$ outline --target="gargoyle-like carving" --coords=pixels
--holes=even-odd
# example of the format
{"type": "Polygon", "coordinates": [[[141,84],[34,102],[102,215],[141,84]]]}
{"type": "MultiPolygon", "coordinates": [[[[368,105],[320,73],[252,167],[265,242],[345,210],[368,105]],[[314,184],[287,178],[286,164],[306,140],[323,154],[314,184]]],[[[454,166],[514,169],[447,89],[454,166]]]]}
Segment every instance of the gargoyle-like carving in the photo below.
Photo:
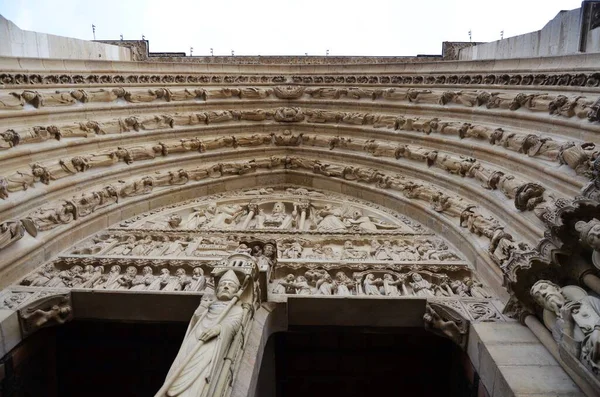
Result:
{"type": "Polygon", "coordinates": [[[466,319],[456,311],[451,309],[447,306],[432,302],[428,302],[426,305],[426,312],[423,317],[425,329],[429,330],[441,336],[448,338],[465,350],[468,334],[469,321],[466,319]]]}
{"type": "Polygon", "coordinates": [[[22,332],[24,336],[30,335],[41,328],[54,325],[59,325],[71,320],[73,317],[73,311],[71,302],[70,293],[60,293],[58,294],[45,295],[36,300],[30,302],[19,310],[19,316],[22,332]]]}

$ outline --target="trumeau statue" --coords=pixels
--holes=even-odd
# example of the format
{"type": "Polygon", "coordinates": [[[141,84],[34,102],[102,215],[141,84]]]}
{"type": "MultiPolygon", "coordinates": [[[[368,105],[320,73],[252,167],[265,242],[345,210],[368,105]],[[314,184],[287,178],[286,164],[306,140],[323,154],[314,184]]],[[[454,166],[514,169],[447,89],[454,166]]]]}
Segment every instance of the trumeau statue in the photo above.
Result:
{"type": "MultiPolygon", "coordinates": [[[[216,300],[211,301],[203,300],[191,319],[189,326],[178,354],[173,363],[163,386],[155,396],[177,396],[186,397],[211,396],[220,392],[216,389],[221,384],[219,380],[228,361],[224,359],[230,349],[233,339],[240,330],[246,318],[246,309],[239,301],[242,295],[249,286],[250,275],[246,274],[245,280],[241,282],[233,267],[226,266],[220,269],[225,272],[219,276],[215,289],[216,300]]],[[[251,260],[246,255],[238,254],[243,260],[251,260]]]]}
{"type": "Polygon", "coordinates": [[[572,285],[561,287],[547,280],[540,280],[532,286],[530,292],[535,302],[544,308],[544,323],[551,330],[556,341],[570,353],[577,358],[597,376],[600,372],[600,299],[594,296],[589,295],[582,288],[572,285]]]}

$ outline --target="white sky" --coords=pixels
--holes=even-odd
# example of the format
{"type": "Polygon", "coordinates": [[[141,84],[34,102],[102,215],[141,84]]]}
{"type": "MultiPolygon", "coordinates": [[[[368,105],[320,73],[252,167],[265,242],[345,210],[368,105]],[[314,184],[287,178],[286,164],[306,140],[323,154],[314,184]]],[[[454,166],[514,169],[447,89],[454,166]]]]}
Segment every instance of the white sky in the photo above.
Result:
{"type": "Polygon", "coordinates": [[[189,52],[190,47],[194,48],[194,55],[209,55],[212,47],[215,55],[231,55],[232,48],[239,55],[325,55],[327,48],[331,55],[398,55],[441,54],[441,41],[469,41],[468,31],[472,30],[473,41],[493,41],[499,39],[501,29],[505,38],[540,29],[561,10],[580,8],[581,0],[364,0],[210,0],[0,0],[0,14],[23,29],[89,40],[93,39],[91,25],[96,24],[96,39],[118,39],[121,33],[125,39],[141,39],[142,33],[150,42],[150,52],[166,51],[189,52]]]}

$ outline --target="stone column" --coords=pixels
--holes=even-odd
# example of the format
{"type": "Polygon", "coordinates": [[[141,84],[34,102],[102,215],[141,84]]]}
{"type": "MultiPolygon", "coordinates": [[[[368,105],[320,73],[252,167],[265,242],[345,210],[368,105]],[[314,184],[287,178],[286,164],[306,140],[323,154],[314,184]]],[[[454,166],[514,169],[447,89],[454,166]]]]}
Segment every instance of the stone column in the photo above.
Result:
{"type": "Polygon", "coordinates": [[[544,324],[541,323],[536,316],[530,313],[528,313],[523,316],[522,322],[529,328],[542,344],[583,392],[586,396],[591,397],[596,396],[596,391],[589,383],[574,372],[563,360],[560,355],[558,346],[551,333],[544,324]]]}

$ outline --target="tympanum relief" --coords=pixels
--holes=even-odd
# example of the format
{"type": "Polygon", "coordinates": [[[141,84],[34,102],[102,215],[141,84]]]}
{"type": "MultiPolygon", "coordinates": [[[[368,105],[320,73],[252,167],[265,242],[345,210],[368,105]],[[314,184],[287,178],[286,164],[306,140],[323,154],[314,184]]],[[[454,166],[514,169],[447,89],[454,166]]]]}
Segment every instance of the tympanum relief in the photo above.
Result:
{"type": "MultiPolygon", "coordinates": [[[[331,195],[327,197],[321,192],[300,188],[290,187],[265,190],[248,190],[234,198],[221,197],[213,201],[205,200],[189,205],[182,205],[181,209],[164,214],[147,217],[142,221],[135,222],[129,227],[178,231],[183,230],[206,230],[276,232],[347,233],[416,233],[407,219],[397,214],[391,215],[360,202],[350,203],[339,196],[331,195]]],[[[330,165],[327,172],[338,172],[337,166],[330,165]]]]}

